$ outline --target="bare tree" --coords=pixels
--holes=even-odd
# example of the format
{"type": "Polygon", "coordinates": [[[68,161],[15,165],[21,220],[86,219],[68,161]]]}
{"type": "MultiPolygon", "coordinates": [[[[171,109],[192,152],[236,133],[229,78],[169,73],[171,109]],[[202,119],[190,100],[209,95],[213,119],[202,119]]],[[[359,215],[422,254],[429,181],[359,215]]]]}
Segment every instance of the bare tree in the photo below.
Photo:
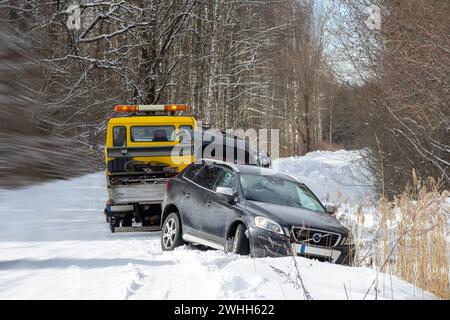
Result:
{"type": "Polygon", "coordinates": [[[347,15],[335,30],[335,35],[346,62],[343,69],[351,69],[354,75],[353,80],[341,75],[340,79],[353,88],[353,92],[367,116],[363,119],[365,127],[361,132],[361,144],[371,150],[367,162],[379,179],[383,179],[384,189],[391,195],[403,190],[414,168],[423,179],[429,176],[444,180],[445,186],[449,187],[450,179],[449,173],[450,161],[449,108],[450,102],[448,97],[450,56],[448,50],[450,46],[448,31],[450,27],[448,16],[450,5],[447,1],[404,1],[394,4],[388,0],[343,2],[341,12],[347,15]],[[368,8],[377,8],[380,14],[380,28],[375,28],[370,24],[368,8]]]}

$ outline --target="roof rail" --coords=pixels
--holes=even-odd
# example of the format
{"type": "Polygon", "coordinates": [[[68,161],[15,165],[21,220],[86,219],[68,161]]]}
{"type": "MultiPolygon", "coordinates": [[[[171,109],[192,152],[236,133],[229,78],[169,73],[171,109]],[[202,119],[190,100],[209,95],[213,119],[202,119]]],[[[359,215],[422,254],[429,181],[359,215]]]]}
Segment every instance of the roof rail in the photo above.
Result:
{"type": "Polygon", "coordinates": [[[297,177],[291,174],[286,172],[282,172],[282,174],[284,174],[290,177],[299,183],[303,184],[303,182],[297,177]]]}
{"type": "Polygon", "coordinates": [[[210,158],[201,158],[203,159],[199,159],[199,161],[210,162],[217,164],[221,164],[226,165],[230,167],[238,173],[240,172],[239,168],[234,164],[229,162],[226,162],[221,160],[210,158]]]}

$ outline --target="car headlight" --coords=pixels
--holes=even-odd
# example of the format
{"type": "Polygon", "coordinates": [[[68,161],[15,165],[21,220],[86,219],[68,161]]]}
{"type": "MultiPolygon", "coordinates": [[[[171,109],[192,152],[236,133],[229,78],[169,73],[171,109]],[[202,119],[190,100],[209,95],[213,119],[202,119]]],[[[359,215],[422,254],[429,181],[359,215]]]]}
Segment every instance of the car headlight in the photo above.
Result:
{"type": "Polygon", "coordinates": [[[277,223],[267,218],[263,217],[256,217],[255,219],[255,223],[256,227],[270,231],[276,233],[283,235],[285,235],[285,234],[281,226],[277,223]]]}
{"type": "Polygon", "coordinates": [[[352,233],[350,232],[349,231],[347,239],[345,240],[344,245],[354,245],[354,238],[352,233]]]}

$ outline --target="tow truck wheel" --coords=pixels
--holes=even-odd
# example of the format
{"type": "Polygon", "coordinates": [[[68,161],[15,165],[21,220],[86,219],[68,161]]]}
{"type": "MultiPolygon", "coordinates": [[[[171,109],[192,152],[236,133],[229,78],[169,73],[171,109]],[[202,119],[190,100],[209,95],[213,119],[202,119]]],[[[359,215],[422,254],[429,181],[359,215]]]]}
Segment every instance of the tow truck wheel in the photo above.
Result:
{"type": "Polygon", "coordinates": [[[109,224],[111,232],[114,233],[116,227],[120,227],[120,220],[118,218],[111,216],[109,219],[109,224]]]}
{"type": "Polygon", "coordinates": [[[161,246],[163,251],[172,251],[177,247],[183,245],[184,242],[182,238],[181,229],[181,223],[179,218],[176,213],[172,213],[167,216],[164,222],[162,227],[161,240],[161,246]]]}
{"type": "Polygon", "coordinates": [[[132,226],[132,222],[133,218],[131,217],[124,217],[122,221],[122,226],[125,227],[130,227],[132,226]]]}

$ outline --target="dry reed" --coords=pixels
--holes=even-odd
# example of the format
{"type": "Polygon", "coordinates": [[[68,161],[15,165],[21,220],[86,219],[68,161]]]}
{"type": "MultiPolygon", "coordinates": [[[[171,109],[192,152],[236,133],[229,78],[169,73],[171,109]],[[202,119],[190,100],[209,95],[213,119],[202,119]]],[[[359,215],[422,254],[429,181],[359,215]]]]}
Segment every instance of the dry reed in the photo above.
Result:
{"type": "Polygon", "coordinates": [[[430,292],[443,299],[449,299],[449,255],[447,239],[449,211],[445,200],[450,196],[447,191],[439,192],[439,184],[432,179],[422,182],[417,179],[413,172],[413,184],[391,202],[382,197],[379,202],[378,210],[381,220],[381,224],[376,238],[373,262],[379,271],[395,275],[416,286],[430,292]]]}

